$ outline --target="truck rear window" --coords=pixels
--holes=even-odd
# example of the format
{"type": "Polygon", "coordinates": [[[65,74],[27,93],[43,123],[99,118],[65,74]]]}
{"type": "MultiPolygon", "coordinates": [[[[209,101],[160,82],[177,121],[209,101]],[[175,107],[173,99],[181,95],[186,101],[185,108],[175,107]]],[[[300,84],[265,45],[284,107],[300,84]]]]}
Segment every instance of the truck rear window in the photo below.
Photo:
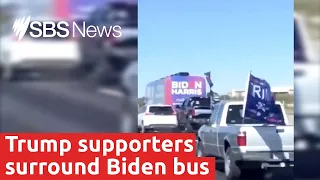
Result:
{"type": "Polygon", "coordinates": [[[172,115],[174,112],[173,108],[168,106],[160,107],[162,106],[153,106],[149,108],[149,112],[154,114],[155,115],[172,115]]]}
{"type": "Polygon", "coordinates": [[[197,106],[206,106],[210,107],[210,99],[208,98],[192,98],[191,104],[190,104],[192,107],[197,106]]]}
{"type": "MultiPolygon", "coordinates": [[[[226,123],[229,124],[263,124],[266,122],[262,122],[254,119],[245,119],[243,122],[242,113],[243,109],[243,105],[230,105],[228,109],[228,111],[226,123]]],[[[273,116],[276,119],[273,121],[267,121],[267,124],[272,124],[285,125],[284,119],[281,107],[280,105],[276,105],[273,116]]]]}

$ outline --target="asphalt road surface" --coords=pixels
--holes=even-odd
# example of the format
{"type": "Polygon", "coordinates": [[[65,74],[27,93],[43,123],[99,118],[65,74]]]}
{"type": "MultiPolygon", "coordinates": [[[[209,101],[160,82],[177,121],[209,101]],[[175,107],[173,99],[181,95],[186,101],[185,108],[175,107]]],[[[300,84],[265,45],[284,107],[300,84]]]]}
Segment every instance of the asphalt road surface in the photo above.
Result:
{"type": "Polygon", "coordinates": [[[1,94],[0,98],[1,106],[1,116],[0,127],[2,132],[116,132],[120,130],[121,122],[121,107],[124,99],[116,88],[100,88],[82,83],[74,82],[62,82],[58,83],[50,82],[19,82],[15,83],[1,83],[1,94]]]}

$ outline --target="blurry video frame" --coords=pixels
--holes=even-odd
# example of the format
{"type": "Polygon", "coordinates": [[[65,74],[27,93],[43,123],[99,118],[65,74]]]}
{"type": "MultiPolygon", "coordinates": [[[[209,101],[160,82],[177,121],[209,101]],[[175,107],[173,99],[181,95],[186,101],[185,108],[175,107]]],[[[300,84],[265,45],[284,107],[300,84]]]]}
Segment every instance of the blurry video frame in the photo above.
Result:
{"type": "Polygon", "coordinates": [[[320,5],[320,1],[316,0],[295,0],[295,18],[294,22],[295,30],[294,35],[295,71],[295,87],[296,91],[295,96],[295,158],[296,162],[295,171],[295,177],[303,179],[309,178],[310,179],[320,179],[320,174],[318,171],[319,163],[314,159],[319,159],[320,137],[319,129],[320,127],[320,70],[320,58],[319,54],[320,46],[320,13],[319,9],[320,5]]]}
{"type": "Polygon", "coordinates": [[[137,71],[138,9],[137,0],[57,0],[9,1],[1,0],[0,21],[1,25],[0,36],[1,43],[0,50],[1,91],[0,104],[0,132],[131,132],[136,130],[137,102],[137,71]],[[35,27],[41,30],[44,26],[44,22],[54,22],[55,27],[51,24],[45,26],[54,29],[57,33],[49,37],[44,37],[44,33],[38,38],[31,37],[31,33],[36,34],[40,32],[32,29],[30,24],[36,21],[41,23],[35,27]],[[30,23],[24,35],[20,41],[18,30],[14,28],[15,20],[23,18],[27,19],[30,15],[30,23]],[[69,29],[70,35],[66,38],[59,37],[58,33],[65,33],[57,27],[59,22],[68,22],[70,26],[65,28],[69,29]],[[73,28],[73,34],[69,28],[77,24],[83,34],[73,28]],[[115,26],[121,27],[117,36],[111,34],[116,32],[115,26]],[[96,30],[96,34],[89,32],[96,30]],[[106,27],[105,31],[99,31],[106,27]]]}

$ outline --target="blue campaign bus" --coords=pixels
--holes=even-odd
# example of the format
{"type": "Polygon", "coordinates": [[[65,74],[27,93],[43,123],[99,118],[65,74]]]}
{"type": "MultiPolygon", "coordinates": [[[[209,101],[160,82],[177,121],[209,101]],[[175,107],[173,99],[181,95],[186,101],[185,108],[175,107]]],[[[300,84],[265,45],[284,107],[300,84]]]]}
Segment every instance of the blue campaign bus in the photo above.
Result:
{"type": "Polygon", "coordinates": [[[198,76],[190,76],[188,72],[180,72],[151,82],[147,85],[145,94],[146,104],[164,104],[175,105],[180,104],[186,99],[192,97],[198,96],[202,96],[202,97],[206,96],[206,82],[204,77],[198,76]]]}

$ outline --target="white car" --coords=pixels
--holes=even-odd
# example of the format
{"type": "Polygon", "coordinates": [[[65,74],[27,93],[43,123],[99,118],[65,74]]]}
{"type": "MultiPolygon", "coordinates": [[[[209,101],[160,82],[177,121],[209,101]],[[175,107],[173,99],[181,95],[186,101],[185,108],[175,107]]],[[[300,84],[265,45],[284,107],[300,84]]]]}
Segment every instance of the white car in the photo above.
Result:
{"type": "MultiPolygon", "coordinates": [[[[15,33],[11,29],[5,34],[1,37],[0,56],[1,64],[3,71],[2,78],[5,80],[15,80],[18,74],[23,73],[34,73],[40,72],[44,70],[50,69],[73,68],[79,63],[80,59],[79,55],[78,44],[76,40],[72,38],[60,38],[56,37],[52,38],[33,38],[28,34],[32,31],[29,27],[23,38],[19,41],[15,33]]],[[[46,18],[40,19],[30,19],[32,20],[42,21],[46,21],[46,18]]]]}
{"type": "Polygon", "coordinates": [[[154,104],[156,105],[148,105],[144,106],[139,110],[138,119],[138,126],[142,133],[145,132],[159,132],[163,131],[167,132],[167,131],[171,132],[175,132],[179,131],[178,124],[176,113],[172,106],[170,105],[154,104]]]}

